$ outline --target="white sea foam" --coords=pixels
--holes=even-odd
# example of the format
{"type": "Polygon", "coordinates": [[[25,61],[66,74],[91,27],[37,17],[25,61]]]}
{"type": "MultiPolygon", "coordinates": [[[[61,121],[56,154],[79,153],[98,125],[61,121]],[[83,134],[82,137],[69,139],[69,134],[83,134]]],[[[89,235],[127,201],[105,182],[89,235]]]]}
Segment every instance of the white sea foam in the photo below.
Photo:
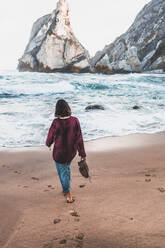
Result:
{"type": "Polygon", "coordinates": [[[159,75],[155,74],[138,74],[116,75],[80,74],[64,74],[58,73],[54,74],[38,73],[20,73],[16,71],[0,71],[0,146],[7,146],[11,147],[20,146],[34,146],[44,144],[49,127],[54,117],[54,109],[56,101],[61,98],[67,99],[72,109],[73,115],[77,116],[80,120],[85,141],[101,137],[112,136],[120,136],[135,133],[152,133],[165,130],[165,77],[163,74],[159,75]],[[100,104],[105,107],[105,111],[99,110],[85,111],[85,107],[91,104],[100,104]],[[139,110],[134,110],[131,108],[135,105],[141,106],[139,110]]]}

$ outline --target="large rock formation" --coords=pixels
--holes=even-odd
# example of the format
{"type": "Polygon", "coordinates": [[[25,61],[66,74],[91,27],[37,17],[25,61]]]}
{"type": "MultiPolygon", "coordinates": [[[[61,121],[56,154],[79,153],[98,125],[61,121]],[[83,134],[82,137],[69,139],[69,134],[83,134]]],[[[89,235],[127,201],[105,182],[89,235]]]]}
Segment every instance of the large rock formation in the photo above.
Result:
{"type": "Polygon", "coordinates": [[[165,71],[165,0],[153,0],[147,4],[137,16],[134,22],[127,32],[117,38],[114,42],[107,46],[101,51],[97,52],[95,56],[91,59],[92,67],[94,72],[105,73],[109,74],[112,73],[119,73],[140,72],[156,70],[161,70],[165,71]]]}
{"type": "Polygon", "coordinates": [[[76,38],[73,33],[70,25],[69,12],[69,8],[67,0],[59,0],[57,4],[57,8],[52,13],[41,18],[36,21],[33,26],[30,37],[30,40],[21,59],[19,59],[19,63],[18,68],[21,71],[28,71],[51,72],[88,72],[90,68],[89,59],[89,54],[76,38]]]}

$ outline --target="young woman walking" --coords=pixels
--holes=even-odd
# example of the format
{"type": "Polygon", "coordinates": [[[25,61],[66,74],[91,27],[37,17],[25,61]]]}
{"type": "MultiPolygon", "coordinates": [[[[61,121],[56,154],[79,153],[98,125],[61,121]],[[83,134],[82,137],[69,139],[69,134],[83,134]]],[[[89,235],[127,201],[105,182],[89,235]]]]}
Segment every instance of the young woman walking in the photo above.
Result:
{"type": "Polygon", "coordinates": [[[53,121],[50,127],[46,142],[46,144],[49,148],[54,142],[53,157],[62,187],[64,195],[66,195],[67,201],[69,203],[75,202],[72,197],[70,188],[71,174],[71,170],[70,168],[71,162],[76,155],[77,150],[82,161],[86,159],[86,155],[84,147],[84,144],[79,121],[76,117],[71,116],[71,110],[69,104],[65,100],[61,99],[56,103],[55,116],[56,117],[53,121]]]}

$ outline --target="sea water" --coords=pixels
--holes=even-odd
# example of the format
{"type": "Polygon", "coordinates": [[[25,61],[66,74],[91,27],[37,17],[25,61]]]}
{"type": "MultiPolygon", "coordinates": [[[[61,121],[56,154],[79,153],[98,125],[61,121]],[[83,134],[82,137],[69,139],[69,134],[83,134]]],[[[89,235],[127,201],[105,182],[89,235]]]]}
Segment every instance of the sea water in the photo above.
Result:
{"type": "Polygon", "coordinates": [[[165,74],[127,74],[123,75],[79,74],[74,74],[52,73],[53,74],[10,71],[0,71],[0,147],[39,146],[44,144],[46,139],[49,127],[54,117],[55,104],[58,99],[65,99],[70,104],[72,111],[72,115],[78,117],[80,121],[84,140],[88,140],[110,136],[120,136],[138,133],[153,133],[165,130],[165,74]],[[85,108],[92,104],[98,104],[103,106],[106,110],[92,110],[86,111],[85,108]],[[134,104],[140,107],[137,111],[133,109],[134,104]]]}

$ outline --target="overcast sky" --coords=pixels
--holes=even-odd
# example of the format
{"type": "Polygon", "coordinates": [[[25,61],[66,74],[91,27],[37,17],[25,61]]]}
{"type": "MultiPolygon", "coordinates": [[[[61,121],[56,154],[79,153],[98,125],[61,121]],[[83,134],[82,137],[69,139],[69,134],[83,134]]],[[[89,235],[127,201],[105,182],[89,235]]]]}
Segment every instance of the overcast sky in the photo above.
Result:
{"type": "MultiPolygon", "coordinates": [[[[134,20],[137,14],[149,0],[68,0],[70,4],[71,16],[71,22],[74,33],[79,40],[88,50],[92,57],[96,51],[103,49],[105,45],[110,43],[118,36],[127,30],[134,20]]],[[[0,69],[14,69],[17,65],[17,61],[22,55],[27,44],[33,23],[40,17],[53,11],[56,7],[57,0],[30,0],[26,1],[22,0],[6,0],[0,2],[0,69]]]]}

